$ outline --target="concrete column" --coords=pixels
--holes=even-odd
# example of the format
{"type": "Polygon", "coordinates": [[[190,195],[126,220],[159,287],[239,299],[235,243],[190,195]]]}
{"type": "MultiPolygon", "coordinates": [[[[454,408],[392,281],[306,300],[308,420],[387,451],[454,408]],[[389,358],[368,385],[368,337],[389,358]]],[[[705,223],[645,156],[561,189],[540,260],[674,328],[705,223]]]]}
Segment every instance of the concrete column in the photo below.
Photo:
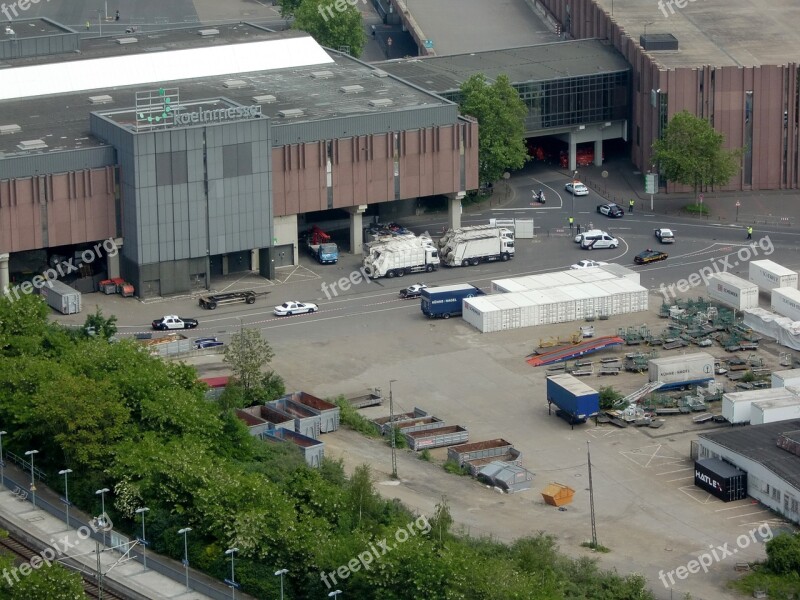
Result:
{"type": "Polygon", "coordinates": [[[602,134],[599,133],[600,137],[594,141],[594,166],[602,166],[602,159],[603,143],[602,134]]]}
{"type": "Polygon", "coordinates": [[[363,213],[367,210],[367,205],[357,205],[359,206],[349,207],[348,209],[350,213],[350,245],[351,251],[354,255],[358,255],[362,254],[363,240],[363,213]]]}
{"type": "Polygon", "coordinates": [[[118,238],[113,240],[116,250],[113,256],[110,254],[106,253],[107,273],[108,280],[121,277],[120,262],[120,255],[122,251],[122,247],[124,242],[123,238],[118,238]]]}
{"type": "Polygon", "coordinates": [[[224,276],[229,274],[229,258],[227,254],[225,254],[221,256],[222,275],[224,276]]]}
{"type": "Polygon", "coordinates": [[[9,287],[10,282],[9,267],[10,254],[5,253],[0,255],[0,294],[5,294],[9,287]]]}
{"type": "Polygon", "coordinates": [[[466,196],[466,192],[460,192],[448,195],[448,227],[452,229],[457,229],[461,227],[462,203],[462,199],[466,196]]]}
{"type": "Polygon", "coordinates": [[[259,249],[251,249],[251,264],[250,271],[259,271],[259,249]]]}
{"type": "Polygon", "coordinates": [[[577,145],[576,136],[572,131],[569,135],[569,170],[572,174],[577,168],[577,160],[576,155],[577,145]]]}

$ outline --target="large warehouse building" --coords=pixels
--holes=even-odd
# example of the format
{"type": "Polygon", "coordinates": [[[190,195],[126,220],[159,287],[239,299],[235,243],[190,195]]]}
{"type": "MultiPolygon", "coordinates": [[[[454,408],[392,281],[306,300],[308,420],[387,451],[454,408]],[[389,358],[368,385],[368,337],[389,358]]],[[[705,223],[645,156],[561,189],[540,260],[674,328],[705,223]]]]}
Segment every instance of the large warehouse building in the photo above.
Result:
{"type": "Polygon", "coordinates": [[[327,51],[304,33],[275,33],[249,23],[80,40],[76,32],[44,19],[17,21],[0,34],[0,151],[0,290],[30,265],[42,264],[41,254],[67,256],[111,237],[121,249],[119,258],[108,262],[108,277],[121,276],[132,283],[141,298],[208,288],[214,276],[251,269],[272,278],[275,267],[297,263],[299,215],[338,208],[350,214],[351,251],[361,251],[362,215],[369,205],[435,195],[449,195],[451,222],[457,224],[464,191],[478,188],[478,123],[459,116],[456,105],[347,56],[327,51]]]}

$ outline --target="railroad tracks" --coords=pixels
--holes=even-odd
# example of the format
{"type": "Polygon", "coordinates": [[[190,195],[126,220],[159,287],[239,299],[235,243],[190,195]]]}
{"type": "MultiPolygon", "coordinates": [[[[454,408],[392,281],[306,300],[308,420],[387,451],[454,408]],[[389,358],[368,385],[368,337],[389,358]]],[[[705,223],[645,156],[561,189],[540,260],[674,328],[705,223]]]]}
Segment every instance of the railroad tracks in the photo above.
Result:
{"type": "MultiPolygon", "coordinates": [[[[0,538],[0,549],[4,549],[17,557],[18,562],[28,562],[35,556],[40,556],[40,552],[32,548],[9,533],[8,537],[4,538],[0,538]]],[[[95,577],[91,574],[81,572],[83,586],[86,596],[90,598],[100,598],[100,590],[95,577]]],[[[116,594],[104,588],[102,595],[103,600],[128,600],[128,598],[116,594]]]]}

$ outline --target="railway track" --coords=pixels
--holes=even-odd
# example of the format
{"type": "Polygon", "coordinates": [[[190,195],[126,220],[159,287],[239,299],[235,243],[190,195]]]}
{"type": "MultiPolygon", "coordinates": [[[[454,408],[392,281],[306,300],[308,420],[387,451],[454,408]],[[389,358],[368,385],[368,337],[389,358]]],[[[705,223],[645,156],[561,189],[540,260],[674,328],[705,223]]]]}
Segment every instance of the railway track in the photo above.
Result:
{"type": "MultiPolygon", "coordinates": [[[[0,538],[0,548],[5,549],[23,562],[28,562],[35,556],[39,556],[40,552],[32,548],[9,533],[9,536],[5,538],[0,538]]],[[[83,586],[85,593],[88,598],[100,598],[100,590],[98,585],[94,576],[86,573],[81,572],[83,586]]],[[[102,591],[102,600],[128,600],[128,598],[118,595],[106,589],[102,591]]]]}

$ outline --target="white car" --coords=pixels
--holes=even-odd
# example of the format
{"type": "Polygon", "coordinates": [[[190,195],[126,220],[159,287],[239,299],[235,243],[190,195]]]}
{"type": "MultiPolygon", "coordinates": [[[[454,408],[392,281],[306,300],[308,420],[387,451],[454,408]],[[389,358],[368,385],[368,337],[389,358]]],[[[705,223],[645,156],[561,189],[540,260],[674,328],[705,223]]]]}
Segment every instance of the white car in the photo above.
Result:
{"type": "Polygon", "coordinates": [[[655,237],[662,243],[674,243],[675,240],[674,233],[671,229],[665,228],[659,228],[654,231],[655,237]]]}
{"type": "Polygon", "coordinates": [[[586,260],[582,260],[577,263],[570,266],[571,269],[585,269],[595,267],[603,266],[609,264],[606,262],[600,261],[586,260]]]}
{"type": "Polygon", "coordinates": [[[427,289],[429,287],[423,283],[418,283],[410,286],[406,288],[400,290],[399,297],[405,299],[411,299],[420,297],[423,289],[427,289]]]}
{"type": "Polygon", "coordinates": [[[318,307],[316,304],[293,301],[288,301],[274,308],[274,314],[277,316],[288,316],[296,314],[313,313],[317,311],[318,307]]]}
{"type": "Polygon", "coordinates": [[[572,182],[572,181],[565,184],[565,191],[569,192],[575,196],[585,196],[589,194],[588,188],[582,183],[578,181],[572,182]]]}

